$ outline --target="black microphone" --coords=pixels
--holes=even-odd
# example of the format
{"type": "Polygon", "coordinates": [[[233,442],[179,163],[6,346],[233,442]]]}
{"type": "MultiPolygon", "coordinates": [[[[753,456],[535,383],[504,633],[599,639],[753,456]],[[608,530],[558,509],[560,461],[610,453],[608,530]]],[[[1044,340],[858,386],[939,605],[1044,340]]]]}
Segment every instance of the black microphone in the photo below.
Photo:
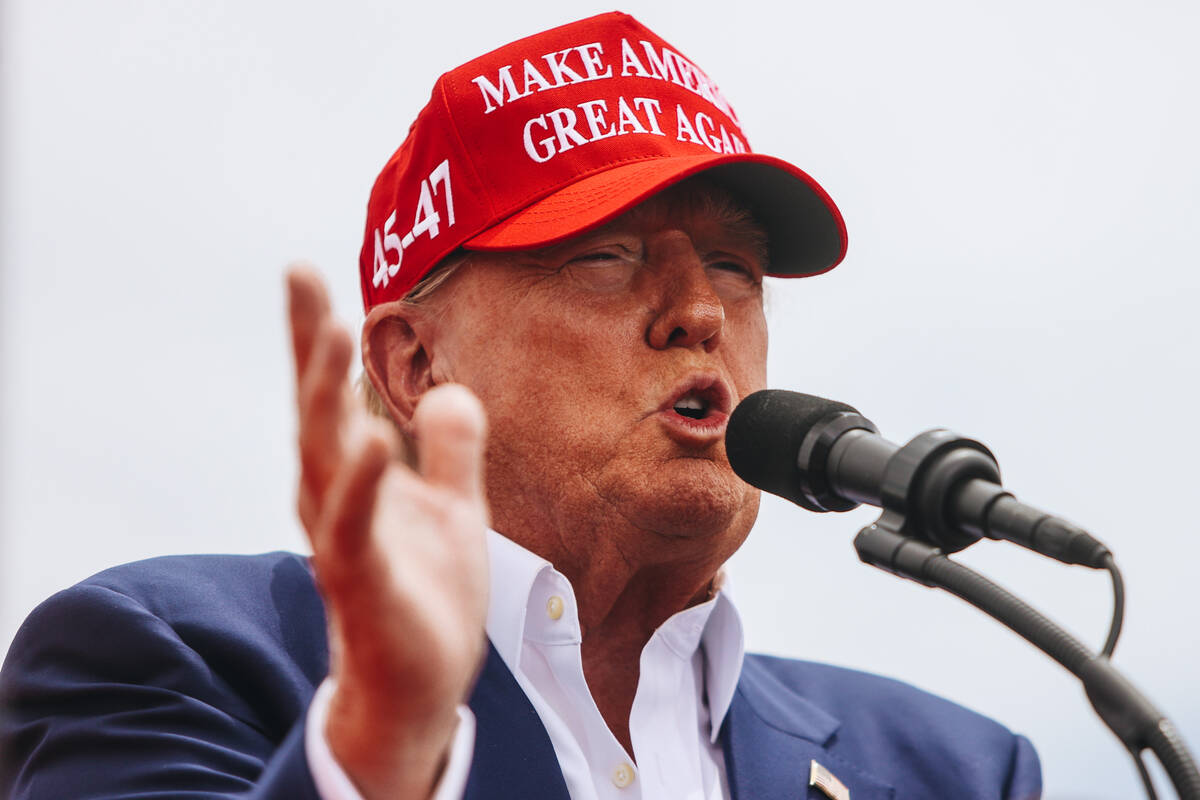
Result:
{"type": "Polygon", "coordinates": [[[902,447],[881,437],[876,426],[849,405],[809,395],[781,390],[763,390],[749,395],[733,410],[726,432],[726,451],[733,470],[746,482],[814,511],[847,511],[863,503],[898,512],[904,522],[903,534],[926,541],[946,552],[956,552],[984,537],[1008,540],[1067,563],[1102,569],[1111,555],[1108,548],[1077,525],[1023,504],[1001,487],[998,464],[986,446],[943,429],[927,430],[902,447]]]}

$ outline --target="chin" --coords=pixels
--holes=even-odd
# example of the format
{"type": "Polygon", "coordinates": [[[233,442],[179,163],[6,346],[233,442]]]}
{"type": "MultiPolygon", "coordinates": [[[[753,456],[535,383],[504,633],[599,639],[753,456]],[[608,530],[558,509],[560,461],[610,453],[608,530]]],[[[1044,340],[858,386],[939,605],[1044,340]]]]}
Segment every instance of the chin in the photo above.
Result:
{"type": "Polygon", "coordinates": [[[622,515],[640,528],[668,536],[687,538],[704,538],[729,532],[734,528],[744,528],[740,533],[744,538],[757,514],[759,494],[733,475],[729,467],[704,459],[679,459],[639,481],[611,487],[607,498],[622,509],[622,515]]]}

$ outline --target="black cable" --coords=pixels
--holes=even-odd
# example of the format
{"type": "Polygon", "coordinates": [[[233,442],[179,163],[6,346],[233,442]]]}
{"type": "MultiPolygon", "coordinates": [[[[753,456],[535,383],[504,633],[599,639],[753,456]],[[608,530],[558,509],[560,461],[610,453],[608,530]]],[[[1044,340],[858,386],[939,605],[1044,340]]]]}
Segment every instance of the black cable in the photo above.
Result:
{"type": "MultiPolygon", "coordinates": [[[[879,521],[861,530],[854,543],[861,560],[900,576],[950,592],[1003,623],[1081,679],[1090,702],[1101,719],[1133,755],[1148,747],[1155,753],[1181,800],[1200,800],[1200,769],[1171,723],[1122,676],[1107,657],[1094,653],[1056,624],[1001,587],[971,569],[946,557],[939,549],[901,534],[886,524],[889,511],[879,521]]],[[[1145,767],[1135,754],[1139,772],[1145,767]]]]}
{"type": "Polygon", "coordinates": [[[1108,554],[1104,557],[1103,566],[1111,575],[1113,587],[1113,600],[1114,606],[1107,639],[1101,651],[1102,656],[1111,658],[1122,630],[1124,613],[1125,593],[1123,579],[1112,555],[1108,554]]]}
{"type": "Polygon", "coordinates": [[[1156,792],[1150,776],[1143,759],[1142,754],[1134,748],[1128,747],[1128,751],[1134,762],[1143,784],[1148,800],[1158,800],[1156,792]]]}
{"type": "MultiPolygon", "coordinates": [[[[966,567],[938,553],[926,562],[925,578],[932,579],[934,585],[960,597],[1009,627],[1083,680],[1088,688],[1087,668],[1098,668],[1116,677],[1107,658],[1094,656],[1081,644],[1054,623],[1001,587],[966,567]]],[[[1200,772],[1179,735],[1169,720],[1147,705],[1144,709],[1160,719],[1145,732],[1145,745],[1151,748],[1162,764],[1181,800],[1200,800],[1200,772]]],[[[1127,746],[1142,777],[1150,800],[1157,800],[1137,748],[1131,745],[1089,690],[1089,698],[1101,717],[1127,746]]],[[[1132,722],[1132,717],[1126,718],[1124,710],[1113,705],[1108,712],[1117,711],[1116,721],[1132,722]]],[[[1119,622],[1115,628],[1119,635],[1119,622]]]]}

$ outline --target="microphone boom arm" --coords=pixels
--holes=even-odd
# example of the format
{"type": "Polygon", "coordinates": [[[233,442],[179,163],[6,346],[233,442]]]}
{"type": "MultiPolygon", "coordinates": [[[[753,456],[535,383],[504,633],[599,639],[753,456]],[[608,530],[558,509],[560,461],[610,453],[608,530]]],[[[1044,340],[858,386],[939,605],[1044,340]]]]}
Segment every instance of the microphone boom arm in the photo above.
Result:
{"type": "Polygon", "coordinates": [[[884,508],[879,520],[861,531],[854,542],[862,561],[931,587],[944,589],[987,613],[1043,651],[1081,680],[1094,710],[1132,754],[1151,800],[1156,794],[1140,757],[1145,748],[1153,749],[1183,800],[1200,800],[1200,771],[1172,724],[1113,667],[1108,657],[1120,632],[1123,603],[1122,579],[1108,548],[1077,525],[1021,503],[1000,485],[999,468],[992,453],[981,443],[941,429],[927,431],[900,447],[880,437],[874,424],[846,404],[795,392],[763,389],[744,398],[730,416],[726,432],[726,453],[733,469],[744,481],[815,512],[846,511],[863,502],[884,508]],[[1065,563],[1109,570],[1114,582],[1114,613],[1104,651],[1097,655],[1023,601],[977,573],[946,557],[984,537],[1007,540],[1065,563]]]}
{"type": "Polygon", "coordinates": [[[1095,713],[1137,759],[1143,749],[1150,748],[1162,763],[1181,800],[1200,800],[1200,770],[1173,725],[1105,657],[1095,654],[1051,620],[1013,594],[973,570],[945,556],[939,549],[900,533],[902,514],[890,508],[874,523],[861,530],[854,542],[861,561],[930,587],[943,589],[988,614],[1037,647],[1081,680],[1095,713]]]}

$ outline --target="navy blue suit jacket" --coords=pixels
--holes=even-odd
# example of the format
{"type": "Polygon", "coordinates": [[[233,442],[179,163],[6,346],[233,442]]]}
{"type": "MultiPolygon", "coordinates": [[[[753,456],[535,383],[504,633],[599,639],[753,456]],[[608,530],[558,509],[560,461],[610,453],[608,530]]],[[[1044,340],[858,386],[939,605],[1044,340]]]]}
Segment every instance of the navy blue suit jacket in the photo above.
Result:
{"type": "MultiPolygon", "coordinates": [[[[0,798],[182,798],[193,797],[316,798],[302,746],[305,711],[328,666],[324,610],[305,559],[292,553],[256,556],[188,556],[160,558],[111,569],[51,598],[34,612],[15,638],[0,676],[0,798]]],[[[812,663],[748,655],[721,735],[732,791],[737,800],[789,800],[824,797],[807,783],[812,759],[829,769],[850,789],[852,800],[996,798],[1023,800],[1040,795],[1040,770],[1030,743],[985,717],[901,683],[873,675],[812,663]]],[[[470,701],[479,726],[466,797],[569,800],[552,746],[539,717],[493,648],[470,701]]]]}

